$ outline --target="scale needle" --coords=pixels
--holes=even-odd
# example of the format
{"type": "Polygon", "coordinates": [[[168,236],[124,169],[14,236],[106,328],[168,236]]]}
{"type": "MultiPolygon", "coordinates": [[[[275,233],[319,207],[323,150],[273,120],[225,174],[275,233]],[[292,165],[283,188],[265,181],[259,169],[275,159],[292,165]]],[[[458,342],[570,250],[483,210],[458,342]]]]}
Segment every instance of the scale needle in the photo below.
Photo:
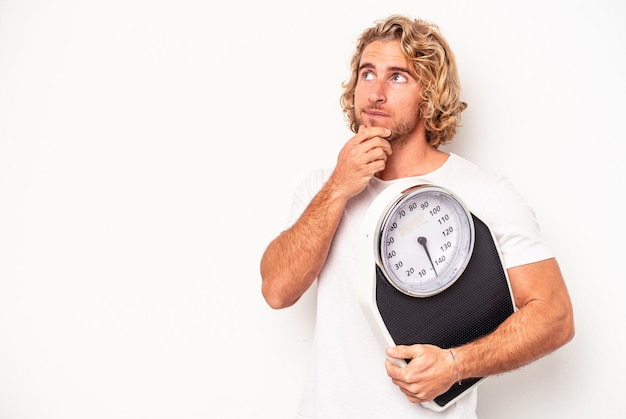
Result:
{"type": "Polygon", "coordinates": [[[427,240],[424,236],[419,236],[417,240],[419,244],[423,246],[424,249],[432,267],[433,271],[434,271],[436,276],[438,277],[435,267],[427,247],[426,242],[427,244],[427,240]]]}

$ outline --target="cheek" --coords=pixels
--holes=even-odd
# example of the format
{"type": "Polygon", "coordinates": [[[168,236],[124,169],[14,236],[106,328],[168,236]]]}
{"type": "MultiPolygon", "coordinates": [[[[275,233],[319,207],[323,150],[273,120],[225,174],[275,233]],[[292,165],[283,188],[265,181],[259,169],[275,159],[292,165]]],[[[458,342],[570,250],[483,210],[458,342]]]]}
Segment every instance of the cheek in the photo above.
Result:
{"type": "Polygon", "coordinates": [[[364,88],[357,85],[354,92],[354,100],[355,108],[359,109],[359,104],[361,104],[367,101],[367,94],[364,88]]]}
{"type": "Polygon", "coordinates": [[[402,103],[401,107],[407,110],[409,114],[413,115],[417,114],[421,115],[420,109],[422,102],[421,98],[416,100],[417,99],[412,98],[407,100],[402,103]]]}

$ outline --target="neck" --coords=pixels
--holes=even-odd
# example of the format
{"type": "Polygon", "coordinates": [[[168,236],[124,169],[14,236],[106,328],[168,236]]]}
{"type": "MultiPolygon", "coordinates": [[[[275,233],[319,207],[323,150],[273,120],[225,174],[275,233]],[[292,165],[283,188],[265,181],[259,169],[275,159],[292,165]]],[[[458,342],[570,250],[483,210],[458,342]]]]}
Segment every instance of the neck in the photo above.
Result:
{"type": "Polygon", "coordinates": [[[392,180],[400,178],[425,175],[437,169],[443,165],[450,155],[429,145],[425,141],[413,142],[393,142],[392,144],[392,153],[387,160],[385,169],[375,175],[382,180],[392,180]]]}

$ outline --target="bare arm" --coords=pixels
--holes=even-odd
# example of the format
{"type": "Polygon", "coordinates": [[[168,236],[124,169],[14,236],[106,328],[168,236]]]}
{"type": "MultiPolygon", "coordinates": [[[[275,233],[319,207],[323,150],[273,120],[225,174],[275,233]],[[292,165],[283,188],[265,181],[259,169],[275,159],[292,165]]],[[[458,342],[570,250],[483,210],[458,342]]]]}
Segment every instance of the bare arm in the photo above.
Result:
{"type": "Polygon", "coordinates": [[[332,240],[347,200],[338,193],[330,180],[314,198],[300,218],[291,228],[283,232],[270,243],[261,260],[262,292],[268,304],[273,308],[283,308],[293,305],[310,286],[319,273],[326,259],[332,240]]]}
{"type": "Polygon", "coordinates": [[[406,368],[400,368],[387,361],[387,373],[412,402],[430,401],[445,391],[460,378],[481,377],[502,373],[521,367],[555,350],[570,341],[574,334],[573,312],[570,299],[559,266],[554,258],[543,261],[513,268],[508,270],[509,277],[516,305],[519,309],[504,322],[496,331],[476,341],[457,348],[452,348],[456,359],[456,366],[448,349],[427,345],[400,346],[388,349],[387,354],[394,358],[413,358],[406,368]]]}
{"type": "Polygon", "coordinates": [[[265,299],[272,308],[282,308],[292,306],[310,286],[317,277],[325,262],[336,230],[348,200],[363,190],[373,175],[384,169],[387,156],[392,152],[389,143],[381,137],[389,136],[389,131],[382,128],[368,128],[362,127],[356,135],[346,142],[339,154],[336,166],[330,178],[311,202],[297,222],[289,229],[283,232],[269,244],[261,259],[262,292],[265,299]]]}
{"type": "Polygon", "coordinates": [[[574,334],[573,312],[570,299],[558,265],[555,259],[548,260],[512,268],[508,272],[516,304],[520,309],[515,313],[489,338],[484,338],[460,348],[456,349],[455,353],[462,368],[462,373],[465,377],[486,376],[504,372],[521,367],[557,349],[571,340],[574,334]]]}

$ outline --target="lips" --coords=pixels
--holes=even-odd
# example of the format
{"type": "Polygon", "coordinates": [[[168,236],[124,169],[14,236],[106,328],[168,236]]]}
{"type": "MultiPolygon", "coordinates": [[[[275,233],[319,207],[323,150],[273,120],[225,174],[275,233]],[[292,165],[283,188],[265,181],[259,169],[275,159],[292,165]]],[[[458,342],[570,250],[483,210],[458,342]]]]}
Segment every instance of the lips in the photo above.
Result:
{"type": "Polygon", "coordinates": [[[375,118],[387,117],[390,116],[386,113],[377,109],[366,109],[364,111],[367,116],[375,118]]]}

